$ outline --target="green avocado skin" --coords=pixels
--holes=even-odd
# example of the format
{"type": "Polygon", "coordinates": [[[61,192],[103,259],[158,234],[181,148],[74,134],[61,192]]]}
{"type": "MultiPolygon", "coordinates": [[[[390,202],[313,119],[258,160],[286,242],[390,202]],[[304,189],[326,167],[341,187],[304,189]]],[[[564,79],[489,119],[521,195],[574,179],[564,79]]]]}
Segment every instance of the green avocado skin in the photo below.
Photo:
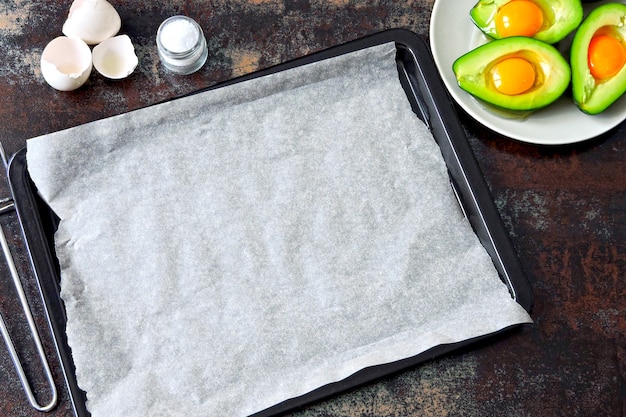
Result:
{"type": "Polygon", "coordinates": [[[599,81],[592,76],[588,66],[588,53],[589,45],[595,33],[601,28],[612,31],[615,36],[621,38],[623,43],[626,38],[626,29],[624,25],[626,18],[626,5],[621,3],[609,3],[600,6],[590,12],[578,29],[573,39],[570,54],[570,60],[572,71],[572,94],[574,101],[580,110],[588,114],[598,114],[605,110],[626,92],[626,65],[610,79],[599,81]]]}
{"type": "Polygon", "coordinates": [[[546,106],[554,102],[562,95],[569,85],[571,74],[569,65],[555,47],[532,38],[522,37],[509,37],[484,44],[460,57],[452,65],[459,87],[481,100],[503,109],[518,111],[532,111],[546,106]],[[521,56],[532,62],[536,62],[540,60],[544,68],[548,67],[550,71],[541,71],[539,65],[535,65],[535,69],[542,74],[537,78],[544,80],[524,94],[508,95],[500,93],[492,84],[491,70],[495,64],[504,58],[511,56],[521,56]]]}
{"type": "MultiPolygon", "coordinates": [[[[583,19],[583,11],[581,0],[531,0],[544,11],[544,16],[550,16],[544,22],[544,26],[533,38],[552,44],[557,43],[577,28],[583,19]]],[[[503,37],[496,31],[495,19],[499,9],[512,0],[479,0],[470,11],[470,16],[474,24],[484,33],[488,36],[494,39],[499,39],[503,37]]]]}

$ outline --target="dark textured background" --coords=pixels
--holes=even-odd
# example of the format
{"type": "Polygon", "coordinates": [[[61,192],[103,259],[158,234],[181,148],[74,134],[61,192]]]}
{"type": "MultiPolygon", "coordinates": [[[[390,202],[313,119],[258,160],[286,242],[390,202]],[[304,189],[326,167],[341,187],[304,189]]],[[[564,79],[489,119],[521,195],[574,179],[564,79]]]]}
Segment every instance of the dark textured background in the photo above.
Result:
{"type": "MultiPolygon", "coordinates": [[[[304,417],[340,416],[351,417],[398,416],[625,416],[626,301],[626,125],[622,124],[604,136],[581,144],[556,148],[535,146],[513,141],[494,133],[473,121],[459,109],[461,120],[508,231],[531,282],[535,296],[534,325],[455,354],[440,358],[402,373],[333,398],[293,414],[304,417]]],[[[135,44],[141,65],[129,79],[110,82],[94,72],[85,86],[74,92],[57,92],[44,83],[39,67],[40,54],[47,42],[59,35],[71,2],[54,0],[38,1],[0,1],[0,139],[9,155],[24,146],[28,138],[156,103],[241,75],[388,28],[407,28],[427,39],[432,0],[327,1],[315,0],[219,0],[208,1],[144,0],[112,1],[122,17],[122,33],[128,34],[135,44]],[[160,66],[154,44],[156,30],[161,21],[173,14],[187,14],[202,25],[209,44],[209,61],[198,73],[184,77],[169,74],[160,66]]],[[[39,390],[46,390],[45,380],[37,380],[35,360],[5,264],[0,265],[0,312],[4,315],[39,390]]],[[[12,245],[59,385],[61,377],[46,330],[46,323],[24,253],[14,213],[0,219],[12,245]]],[[[38,416],[27,403],[6,350],[0,346],[0,416],[38,416]]],[[[66,391],[61,389],[61,404],[50,416],[69,416],[66,391]]]]}

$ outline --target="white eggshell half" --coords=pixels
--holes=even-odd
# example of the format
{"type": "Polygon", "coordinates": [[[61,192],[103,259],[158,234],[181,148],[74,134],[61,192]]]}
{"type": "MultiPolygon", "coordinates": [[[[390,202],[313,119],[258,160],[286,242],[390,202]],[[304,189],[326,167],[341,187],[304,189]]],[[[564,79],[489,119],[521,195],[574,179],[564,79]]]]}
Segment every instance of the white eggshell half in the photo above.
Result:
{"type": "Polygon", "coordinates": [[[92,69],[92,56],[90,48],[85,42],[80,39],[61,36],[49,42],[42,52],[41,61],[41,69],[43,77],[49,85],[58,90],[65,91],[75,90],[85,83],[89,77],[92,69]]]}
{"type": "Polygon", "coordinates": [[[136,56],[134,47],[130,38],[126,35],[120,35],[108,39],[95,46],[93,50],[93,64],[97,71],[106,77],[113,79],[121,79],[126,77],[132,73],[138,64],[138,57],[136,56]]]}
{"type": "Polygon", "coordinates": [[[117,34],[121,27],[121,19],[117,11],[110,3],[105,0],[75,0],[71,5],[68,17],[63,26],[62,33],[69,37],[77,37],[83,40],[90,45],[95,45],[117,34]]]}

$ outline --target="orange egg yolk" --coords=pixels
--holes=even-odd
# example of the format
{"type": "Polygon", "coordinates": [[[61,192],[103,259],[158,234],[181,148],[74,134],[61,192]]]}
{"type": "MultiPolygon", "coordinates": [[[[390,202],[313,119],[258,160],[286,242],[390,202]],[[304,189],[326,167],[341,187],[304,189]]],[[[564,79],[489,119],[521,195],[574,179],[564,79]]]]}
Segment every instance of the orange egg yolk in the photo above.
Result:
{"type": "Polygon", "coordinates": [[[536,74],[534,67],[530,62],[523,58],[515,57],[511,57],[503,60],[495,64],[491,72],[493,83],[497,91],[503,94],[510,95],[516,95],[526,92],[531,89],[535,82],[536,74]]]}
{"type": "Polygon", "coordinates": [[[495,18],[496,31],[501,37],[520,36],[532,37],[539,31],[543,24],[544,16],[541,8],[531,1],[525,0],[512,0],[501,7],[498,11],[495,18]]]}
{"type": "Polygon", "coordinates": [[[589,45],[588,54],[588,65],[591,73],[596,79],[603,80],[611,77],[619,72],[626,62],[626,49],[620,40],[608,35],[599,35],[593,37],[589,45]]]}

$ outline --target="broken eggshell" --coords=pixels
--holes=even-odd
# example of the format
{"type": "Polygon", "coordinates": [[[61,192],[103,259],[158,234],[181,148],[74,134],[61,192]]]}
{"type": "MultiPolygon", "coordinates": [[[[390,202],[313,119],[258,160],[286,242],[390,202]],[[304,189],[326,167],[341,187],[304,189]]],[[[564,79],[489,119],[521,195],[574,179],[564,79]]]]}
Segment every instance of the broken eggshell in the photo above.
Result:
{"type": "Polygon", "coordinates": [[[133,44],[127,35],[120,35],[105,40],[93,48],[93,65],[99,73],[108,78],[115,79],[121,79],[126,77],[131,74],[138,65],[138,61],[133,44]]]}
{"type": "Polygon", "coordinates": [[[44,78],[49,85],[58,90],[65,91],[71,91],[76,89],[83,85],[88,79],[92,69],[92,55],[89,46],[81,39],[59,36],[47,44],[43,51],[41,58],[41,71],[44,78]]]}
{"type": "Polygon", "coordinates": [[[62,33],[69,37],[78,37],[90,45],[94,45],[116,35],[119,31],[121,27],[121,19],[117,11],[110,3],[105,0],[75,0],[72,4],[70,8],[68,17],[63,26],[62,33]]]}

